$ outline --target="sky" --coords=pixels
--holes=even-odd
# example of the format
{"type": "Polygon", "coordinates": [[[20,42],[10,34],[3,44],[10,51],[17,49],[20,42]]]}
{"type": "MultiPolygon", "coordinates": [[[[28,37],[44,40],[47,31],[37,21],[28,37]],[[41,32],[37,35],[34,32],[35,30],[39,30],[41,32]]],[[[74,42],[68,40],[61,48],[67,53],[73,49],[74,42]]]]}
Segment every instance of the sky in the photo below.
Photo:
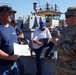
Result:
{"type": "MultiPolygon", "coordinates": [[[[34,12],[33,7],[33,3],[36,2],[39,4],[36,6],[44,6],[46,4],[46,0],[0,0],[0,5],[5,4],[9,4],[7,5],[13,6],[11,7],[17,11],[16,15],[22,16],[26,15],[30,15],[32,10],[32,12],[34,12]]],[[[57,6],[58,6],[60,11],[64,13],[66,12],[67,8],[72,6],[76,6],[76,0],[48,0],[51,5],[53,5],[57,4],[57,6]]],[[[63,19],[66,17],[63,15],[60,17],[63,19]]]]}

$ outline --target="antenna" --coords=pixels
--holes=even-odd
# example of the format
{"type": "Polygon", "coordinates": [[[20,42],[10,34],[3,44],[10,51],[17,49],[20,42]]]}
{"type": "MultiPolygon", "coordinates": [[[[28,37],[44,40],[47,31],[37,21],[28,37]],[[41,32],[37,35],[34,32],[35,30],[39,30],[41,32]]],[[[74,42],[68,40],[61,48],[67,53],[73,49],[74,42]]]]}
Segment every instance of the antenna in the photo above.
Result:
{"type": "Polygon", "coordinates": [[[49,4],[50,1],[49,0],[45,0],[47,5],[48,4],[49,4]]]}
{"type": "Polygon", "coordinates": [[[41,5],[39,0],[37,0],[39,2],[39,6],[41,9],[41,5]]]}
{"type": "Polygon", "coordinates": [[[46,2],[46,10],[50,10],[50,4],[49,0],[45,0],[46,2]]]}

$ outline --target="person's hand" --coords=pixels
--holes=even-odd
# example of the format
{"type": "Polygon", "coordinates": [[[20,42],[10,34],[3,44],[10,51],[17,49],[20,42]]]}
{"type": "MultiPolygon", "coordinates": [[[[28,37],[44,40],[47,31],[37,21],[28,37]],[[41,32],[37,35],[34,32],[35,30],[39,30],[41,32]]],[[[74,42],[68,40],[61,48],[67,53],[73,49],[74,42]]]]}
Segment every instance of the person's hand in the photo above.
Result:
{"type": "Polygon", "coordinates": [[[52,39],[51,41],[57,46],[58,42],[56,39],[52,39]]]}
{"type": "Polygon", "coordinates": [[[48,43],[52,40],[49,38],[48,41],[48,43]]]}
{"type": "Polygon", "coordinates": [[[11,60],[15,60],[14,61],[18,60],[19,56],[20,55],[11,55],[13,56],[9,56],[11,60]]]}
{"type": "Polygon", "coordinates": [[[49,38],[48,40],[48,44],[50,41],[53,42],[57,47],[57,43],[58,43],[56,39],[52,38],[49,38]]]}
{"type": "Polygon", "coordinates": [[[36,45],[42,46],[43,44],[44,43],[34,40],[33,39],[33,43],[38,44],[36,45]]]}
{"type": "Polygon", "coordinates": [[[55,40],[53,40],[53,42],[57,47],[58,42],[55,40]]]}
{"type": "Polygon", "coordinates": [[[37,42],[37,45],[42,46],[44,44],[41,42],[37,42]]]}

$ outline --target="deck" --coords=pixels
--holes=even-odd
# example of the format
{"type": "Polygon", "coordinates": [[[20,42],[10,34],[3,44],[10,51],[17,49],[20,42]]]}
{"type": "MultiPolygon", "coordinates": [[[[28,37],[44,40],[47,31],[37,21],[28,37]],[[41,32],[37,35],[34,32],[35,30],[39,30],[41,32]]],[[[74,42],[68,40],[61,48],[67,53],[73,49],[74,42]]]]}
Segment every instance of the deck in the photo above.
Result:
{"type": "MultiPolygon", "coordinates": [[[[35,58],[37,57],[33,56],[21,56],[20,58],[21,62],[24,66],[24,71],[25,75],[36,75],[37,70],[36,69],[36,59],[35,58]]],[[[56,60],[54,59],[49,59],[43,58],[41,59],[42,73],[44,75],[56,75],[56,60]]]]}

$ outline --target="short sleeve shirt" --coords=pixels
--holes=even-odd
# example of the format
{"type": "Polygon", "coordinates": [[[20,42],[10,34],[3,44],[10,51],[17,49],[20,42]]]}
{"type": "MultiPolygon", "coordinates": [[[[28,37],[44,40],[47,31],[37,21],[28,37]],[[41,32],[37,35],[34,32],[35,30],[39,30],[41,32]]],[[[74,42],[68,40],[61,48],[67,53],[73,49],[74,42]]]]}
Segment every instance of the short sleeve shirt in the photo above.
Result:
{"type": "MultiPolygon", "coordinates": [[[[17,36],[21,34],[22,34],[22,30],[18,28],[16,28],[16,32],[17,36]]],[[[18,39],[19,44],[22,42],[20,41],[22,40],[18,39]]]]}
{"type": "Polygon", "coordinates": [[[17,28],[16,27],[16,33],[18,37],[19,34],[23,34],[22,33],[21,29],[17,28]]]}
{"type": "MultiPolygon", "coordinates": [[[[17,36],[14,28],[10,25],[8,26],[10,27],[5,27],[2,25],[0,25],[0,49],[7,53],[7,54],[12,55],[14,54],[14,50],[13,43],[18,43],[17,36]]],[[[0,62],[4,63],[3,62],[5,63],[4,60],[0,59],[0,62]]]]}
{"type": "MultiPolygon", "coordinates": [[[[39,41],[39,39],[44,38],[52,38],[51,34],[48,28],[44,28],[46,29],[43,31],[40,30],[40,28],[37,28],[34,32],[33,36],[33,40],[39,41]]],[[[36,45],[38,44],[33,43],[33,48],[37,49],[41,46],[36,45]]]]}

